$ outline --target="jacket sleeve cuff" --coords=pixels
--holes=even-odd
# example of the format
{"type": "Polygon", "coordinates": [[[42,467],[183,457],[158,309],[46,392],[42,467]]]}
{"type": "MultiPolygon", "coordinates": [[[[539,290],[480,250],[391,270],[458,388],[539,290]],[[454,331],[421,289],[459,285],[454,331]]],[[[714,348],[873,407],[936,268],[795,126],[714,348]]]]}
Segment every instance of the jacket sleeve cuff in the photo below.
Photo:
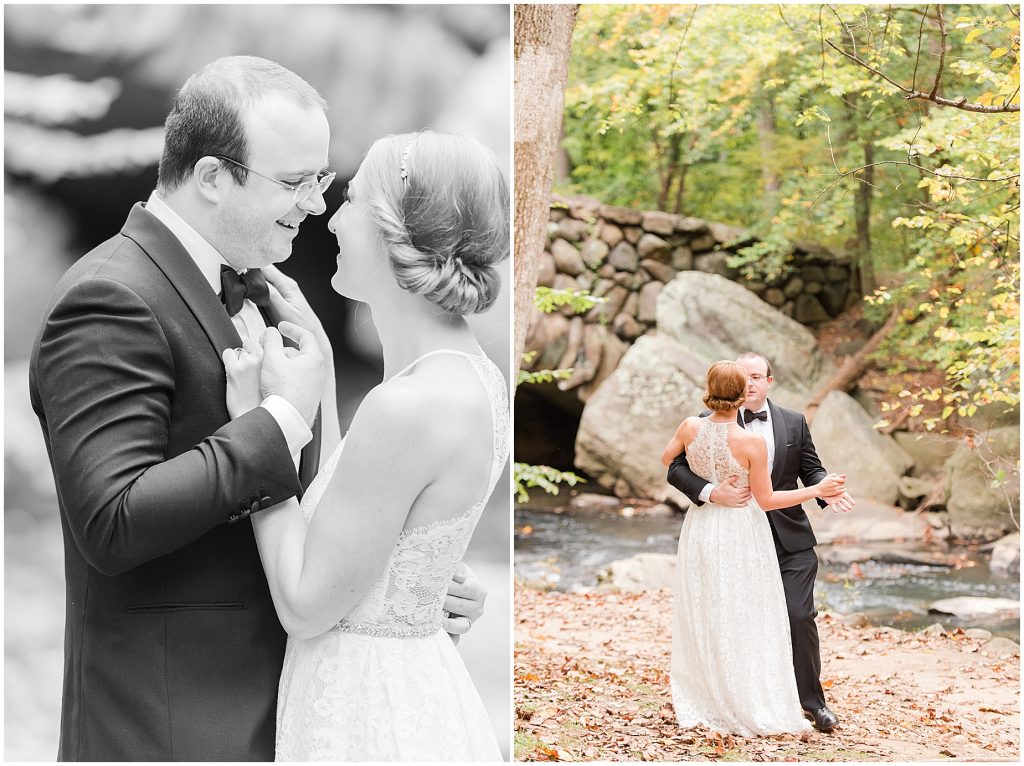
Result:
{"type": "Polygon", "coordinates": [[[272,394],[264,399],[260,406],[267,410],[278,424],[287,443],[289,451],[293,458],[298,456],[305,445],[311,441],[313,435],[311,430],[297,411],[289,402],[279,395],[272,394]]]}

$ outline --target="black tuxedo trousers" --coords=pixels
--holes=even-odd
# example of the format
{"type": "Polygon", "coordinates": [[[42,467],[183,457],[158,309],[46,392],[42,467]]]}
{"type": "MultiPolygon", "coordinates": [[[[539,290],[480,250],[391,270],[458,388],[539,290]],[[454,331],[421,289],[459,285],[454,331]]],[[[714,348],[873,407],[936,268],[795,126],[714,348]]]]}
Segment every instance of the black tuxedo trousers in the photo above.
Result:
{"type": "Polygon", "coordinates": [[[64,537],[66,594],[63,698],[58,759],[86,761],[273,760],[277,688],[286,638],[275,614],[248,515],[300,493],[318,468],[319,426],[304,453],[298,474],[279,425],[261,407],[229,423],[221,351],[241,342],[219,299],[179,241],[141,205],[134,206],[121,232],[82,257],[59,282],[34,344],[30,366],[30,396],[42,428],[55,479],[64,537]]]}
{"type": "MultiPolygon", "coordinates": [[[[810,522],[800,505],[771,511],[767,513],[779,561],[790,626],[794,669],[799,697],[804,710],[816,710],[826,706],[824,693],[820,683],[820,651],[813,591],[817,568],[817,558],[813,548],[816,541],[810,522]]],[[[816,453],[805,418],[798,412],[780,407],[769,401],[775,450],[771,479],[774,490],[796,489],[798,479],[807,487],[819,483],[827,474],[816,453]]],[[[708,482],[690,469],[684,451],[671,462],[667,480],[698,506],[703,505],[698,496],[708,482]]]]}

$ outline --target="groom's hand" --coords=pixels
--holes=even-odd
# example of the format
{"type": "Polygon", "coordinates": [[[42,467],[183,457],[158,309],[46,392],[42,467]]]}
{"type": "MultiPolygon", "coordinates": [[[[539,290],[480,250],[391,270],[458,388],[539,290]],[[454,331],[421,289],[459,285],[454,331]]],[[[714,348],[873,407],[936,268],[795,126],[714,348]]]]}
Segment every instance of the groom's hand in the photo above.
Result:
{"type": "Polygon", "coordinates": [[[459,562],[450,582],[443,607],[448,614],[442,621],[442,628],[454,637],[467,632],[473,623],[483,615],[487,591],[482,582],[464,562],[459,562]]]}
{"type": "Polygon", "coordinates": [[[709,497],[710,501],[715,504],[730,507],[741,507],[747,504],[751,497],[751,491],[749,487],[737,487],[735,483],[738,477],[736,476],[731,476],[716,486],[712,491],[709,497]]]}
{"type": "Polygon", "coordinates": [[[853,509],[855,502],[848,492],[844,492],[828,497],[820,498],[835,512],[848,512],[853,509]]]}
{"type": "Polygon", "coordinates": [[[326,371],[325,359],[313,336],[309,331],[289,322],[281,322],[279,331],[271,326],[265,330],[262,340],[264,353],[260,379],[261,396],[279,395],[291,404],[311,428],[322,396],[326,371]],[[281,332],[298,343],[298,349],[284,347],[281,332]]]}

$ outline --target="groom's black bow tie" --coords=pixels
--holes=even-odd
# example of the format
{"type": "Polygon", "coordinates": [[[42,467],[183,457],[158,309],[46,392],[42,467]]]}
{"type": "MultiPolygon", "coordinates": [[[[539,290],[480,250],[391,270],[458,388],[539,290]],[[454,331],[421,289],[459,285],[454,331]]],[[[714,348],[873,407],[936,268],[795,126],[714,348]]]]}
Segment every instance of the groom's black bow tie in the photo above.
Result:
{"type": "Polygon", "coordinates": [[[227,265],[222,265],[221,270],[222,300],[229,316],[234,316],[241,310],[244,299],[248,299],[259,305],[266,307],[270,305],[269,291],[266,280],[260,269],[249,269],[243,274],[239,274],[227,265]]]}
{"type": "Polygon", "coordinates": [[[757,412],[753,412],[749,410],[744,410],[743,419],[745,424],[752,422],[754,420],[759,420],[767,422],[768,418],[768,414],[766,410],[764,410],[757,412]]]}

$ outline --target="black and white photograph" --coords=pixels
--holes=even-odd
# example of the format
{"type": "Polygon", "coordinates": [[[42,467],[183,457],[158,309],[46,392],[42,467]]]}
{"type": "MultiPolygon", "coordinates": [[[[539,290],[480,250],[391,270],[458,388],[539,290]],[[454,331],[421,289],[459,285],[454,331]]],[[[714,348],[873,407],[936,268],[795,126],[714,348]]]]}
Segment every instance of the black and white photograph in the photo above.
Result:
{"type": "Polygon", "coordinates": [[[15,761],[508,761],[511,723],[511,425],[511,15],[509,5],[22,5],[4,7],[5,760],[15,761]]]}

